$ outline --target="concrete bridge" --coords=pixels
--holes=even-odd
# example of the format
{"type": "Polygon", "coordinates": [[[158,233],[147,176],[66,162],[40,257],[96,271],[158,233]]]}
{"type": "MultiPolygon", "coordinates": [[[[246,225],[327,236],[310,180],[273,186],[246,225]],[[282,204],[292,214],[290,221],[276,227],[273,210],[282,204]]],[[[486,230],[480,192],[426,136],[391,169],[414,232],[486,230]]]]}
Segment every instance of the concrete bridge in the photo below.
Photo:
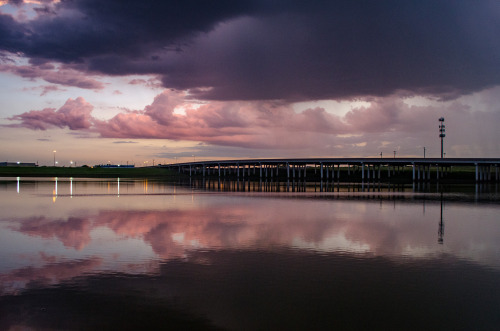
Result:
{"type": "Polygon", "coordinates": [[[476,182],[489,181],[499,181],[499,174],[500,158],[283,158],[281,159],[255,159],[223,160],[202,161],[170,164],[163,166],[171,169],[175,169],[190,176],[216,176],[221,177],[230,175],[243,178],[251,176],[261,178],[285,177],[289,179],[305,179],[314,171],[314,177],[318,177],[322,180],[339,180],[342,175],[350,178],[355,174],[363,180],[380,179],[382,175],[389,178],[404,170],[411,170],[413,181],[423,181],[431,179],[431,169],[433,177],[438,180],[451,171],[452,167],[463,166],[475,167],[475,178],[476,182]]]}

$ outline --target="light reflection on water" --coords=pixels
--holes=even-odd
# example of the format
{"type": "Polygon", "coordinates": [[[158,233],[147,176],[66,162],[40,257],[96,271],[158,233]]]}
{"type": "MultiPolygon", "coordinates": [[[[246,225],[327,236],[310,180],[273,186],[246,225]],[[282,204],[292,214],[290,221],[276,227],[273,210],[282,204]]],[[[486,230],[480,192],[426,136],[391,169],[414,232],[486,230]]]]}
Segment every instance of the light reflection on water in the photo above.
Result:
{"type": "MultiPolygon", "coordinates": [[[[77,328],[78,322],[89,328],[101,326],[80,318],[82,307],[63,304],[76,295],[84,302],[97,302],[108,315],[91,312],[103,326],[116,325],[120,311],[129,309],[141,311],[140,320],[149,319],[152,327],[171,322],[203,328],[211,326],[234,329],[249,328],[321,328],[329,323],[357,328],[374,326],[367,320],[375,318],[388,328],[407,325],[409,329],[423,327],[428,323],[444,323],[433,309],[438,301],[455,317],[457,328],[491,326],[500,322],[496,314],[489,312],[500,303],[500,236],[499,207],[495,187],[483,188],[479,199],[475,189],[443,194],[430,190],[414,193],[412,186],[388,187],[362,192],[357,185],[319,192],[311,185],[304,185],[304,190],[286,191],[284,182],[261,191],[258,183],[246,182],[244,191],[238,189],[238,183],[225,183],[221,190],[214,183],[185,186],[158,181],[118,179],[106,180],[66,178],[18,179],[0,181],[0,305],[14,308],[1,310],[0,327],[54,325],[56,317],[49,318],[41,311],[18,311],[45,305],[59,320],[67,308],[79,317],[63,324],[65,329],[77,328]],[[104,307],[109,300],[119,307],[114,314],[104,307]],[[333,305],[344,312],[337,316],[329,311],[333,305]],[[428,314],[427,318],[418,315],[417,308],[428,314]],[[60,299],[49,303],[43,298],[55,297],[60,299]],[[390,315],[382,309],[395,310],[398,314],[390,315]],[[125,290],[128,300],[119,301],[125,290]],[[317,327],[309,324],[312,318],[316,319],[317,327]],[[398,320],[405,316],[414,323],[398,320]],[[31,315],[28,322],[20,316],[31,315]]],[[[134,325],[130,317],[126,325],[134,325]]]]}

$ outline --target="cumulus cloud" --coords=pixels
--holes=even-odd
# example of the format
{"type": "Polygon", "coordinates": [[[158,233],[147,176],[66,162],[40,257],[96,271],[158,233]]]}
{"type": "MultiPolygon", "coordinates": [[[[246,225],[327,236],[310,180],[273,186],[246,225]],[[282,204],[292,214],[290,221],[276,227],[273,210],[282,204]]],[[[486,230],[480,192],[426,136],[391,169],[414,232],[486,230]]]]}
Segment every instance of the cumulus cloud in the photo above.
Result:
{"type": "Polygon", "coordinates": [[[50,13],[40,12],[34,19],[21,22],[6,14],[0,14],[0,50],[23,54],[30,59],[71,64],[80,71],[113,75],[152,74],[161,76],[164,87],[189,91],[198,99],[227,100],[306,100],[352,98],[368,95],[387,96],[401,90],[449,99],[497,85],[500,81],[500,19],[497,2],[493,0],[474,2],[463,0],[356,2],[342,0],[310,2],[288,0],[268,1],[251,0],[210,2],[194,0],[171,3],[167,1],[129,2],[125,5],[120,1],[75,0],[52,4],[50,13]]]}
{"type": "Polygon", "coordinates": [[[79,97],[74,100],[69,98],[64,105],[56,111],[54,108],[46,108],[42,110],[32,110],[28,112],[11,117],[10,120],[19,121],[21,123],[9,125],[11,127],[23,127],[36,130],[36,129],[43,130],[56,127],[61,128],[67,127],[72,130],[87,129],[91,127],[92,118],[91,113],[94,107],[81,97],[79,97]]]}
{"type": "Polygon", "coordinates": [[[419,155],[422,146],[432,146],[437,140],[437,118],[444,116],[450,129],[448,135],[453,141],[449,155],[465,156],[464,151],[482,155],[493,155],[500,150],[500,137],[496,125],[500,120],[500,109],[494,108],[489,111],[478,110],[458,101],[433,105],[416,105],[398,95],[382,98],[372,98],[367,106],[354,107],[342,116],[331,113],[321,107],[309,108],[297,111],[289,103],[265,101],[246,101],[191,103],[186,93],[165,90],[155,98],[151,104],[140,110],[122,112],[107,120],[97,119],[90,114],[94,107],[82,98],[70,99],[58,110],[47,108],[38,111],[34,110],[9,118],[21,122],[8,126],[35,129],[62,128],[67,127],[75,132],[83,131],[96,133],[105,138],[118,138],[120,143],[130,143],[130,139],[162,139],[194,141],[209,145],[263,149],[302,149],[319,154],[330,153],[337,155],[376,155],[389,147],[391,154],[394,148],[404,155],[419,155]]]}

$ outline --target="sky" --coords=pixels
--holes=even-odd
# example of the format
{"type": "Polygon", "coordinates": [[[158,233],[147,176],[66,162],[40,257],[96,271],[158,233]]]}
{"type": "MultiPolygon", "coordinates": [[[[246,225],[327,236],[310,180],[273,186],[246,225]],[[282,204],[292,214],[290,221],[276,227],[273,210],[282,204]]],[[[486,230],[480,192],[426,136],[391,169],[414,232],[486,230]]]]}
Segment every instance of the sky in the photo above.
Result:
{"type": "Polygon", "coordinates": [[[199,160],[290,157],[394,157],[423,157],[425,147],[427,157],[440,157],[439,118],[444,116],[446,128],[445,157],[498,157],[500,153],[500,28],[500,2],[493,0],[349,1],[345,0],[313,1],[285,0],[158,1],[108,0],[0,0],[0,162],[36,162],[40,165],[53,165],[54,159],[62,166],[105,163],[147,165],[199,160]]]}

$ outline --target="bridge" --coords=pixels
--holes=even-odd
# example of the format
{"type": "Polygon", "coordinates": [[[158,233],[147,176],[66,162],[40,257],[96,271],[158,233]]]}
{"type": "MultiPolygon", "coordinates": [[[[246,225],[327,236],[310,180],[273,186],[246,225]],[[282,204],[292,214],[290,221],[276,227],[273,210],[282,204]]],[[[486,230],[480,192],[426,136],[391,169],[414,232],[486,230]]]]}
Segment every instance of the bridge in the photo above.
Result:
{"type": "Polygon", "coordinates": [[[383,176],[389,178],[402,171],[411,171],[413,181],[431,180],[431,175],[438,180],[450,172],[453,167],[462,166],[475,167],[475,178],[476,182],[499,180],[499,174],[500,158],[280,158],[278,159],[249,159],[198,161],[172,164],[163,166],[189,175],[214,176],[222,177],[230,175],[243,178],[251,176],[261,178],[285,177],[289,179],[304,179],[314,171],[314,177],[318,177],[322,180],[339,180],[342,175],[350,178],[355,175],[362,180],[379,179],[383,176]]]}

